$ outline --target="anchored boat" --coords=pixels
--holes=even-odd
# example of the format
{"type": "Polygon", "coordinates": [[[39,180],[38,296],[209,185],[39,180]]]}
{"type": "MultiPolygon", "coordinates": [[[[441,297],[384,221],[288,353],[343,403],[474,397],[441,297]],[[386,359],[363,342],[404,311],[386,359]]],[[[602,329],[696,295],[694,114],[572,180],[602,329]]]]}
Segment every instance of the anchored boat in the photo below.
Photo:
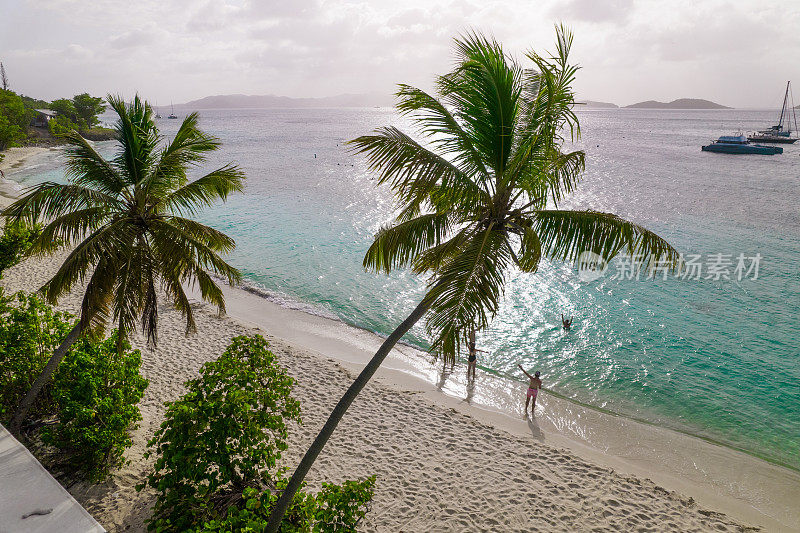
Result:
{"type": "Polygon", "coordinates": [[[772,143],[783,143],[790,144],[795,142],[799,139],[791,135],[793,131],[798,132],[793,96],[790,91],[790,82],[787,83],[783,104],[778,124],[771,127],[765,130],[761,130],[747,137],[749,141],[772,143]],[[794,130],[792,130],[792,122],[794,125],[794,130]]]}
{"type": "Polygon", "coordinates": [[[771,155],[784,153],[782,147],[767,146],[750,143],[745,135],[737,135],[735,136],[722,136],[716,141],[709,145],[702,146],[702,150],[712,152],[734,154],[754,154],[771,155]]]}

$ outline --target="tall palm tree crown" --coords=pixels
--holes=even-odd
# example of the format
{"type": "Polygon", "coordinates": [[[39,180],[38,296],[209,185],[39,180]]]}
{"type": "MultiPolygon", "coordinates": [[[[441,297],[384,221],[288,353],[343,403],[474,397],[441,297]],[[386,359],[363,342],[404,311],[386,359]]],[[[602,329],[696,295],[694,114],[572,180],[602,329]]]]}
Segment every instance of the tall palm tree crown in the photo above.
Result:
{"type": "Polygon", "coordinates": [[[73,248],[56,273],[42,289],[47,300],[54,304],[78,284],[86,282],[79,323],[58,349],[20,407],[12,425],[19,427],[30,404],[76,338],[86,332],[101,333],[110,321],[118,329],[119,348],[141,319],[142,330],[153,345],[157,339],[159,288],[185,317],[187,333],[196,329],[193,312],[183,286],[188,283],[197,283],[203,299],[225,310],[224,296],[211,274],[222,277],[232,284],[239,281],[240,273],[220,256],[233,250],[234,242],[230,237],[191,218],[198,210],[243,189],[244,174],[230,163],[191,182],[187,171],[205,161],[206,154],[219,148],[221,142],[199,130],[196,112],[186,117],[171,142],[164,142],[153,120],[151,107],[137,96],[129,105],[118,97],[108,96],[108,102],[119,117],[116,128],[120,149],[112,160],[106,160],[75,131],[63,137],[68,144],[66,168],[67,184],[47,182],[35,186],[2,213],[12,219],[43,220],[46,225],[28,251],[29,255],[50,254],[64,247],[73,248]]]}
{"type": "Polygon", "coordinates": [[[642,227],[605,212],[559,210],[561,200],[575,189],[585,168],[583,151],[563,152],[564,131],[580,134],[571,87],[577,68],[567,63],[573,36],[562,27],[557,28],[557,53],[548,58],[529,52],[535,70],[525,70],[494,41],[473,33],[456,41],[457,62],[453,71],[437,79],[438,98],[412,86],[400,85],[398,109],[417,124],[427,146],[391,126],[351,141],[357,152],[365,153],[381,184],[389,184],[400,206],[395,222],[379,231],[364,258],[364,268],[381,272],[409,266],[417,274],[429,274],[427,291],[421,302],[389,336],[346,391],[302,459],[272,511],[266,532],[276,532],[301,483],[357,395],[372,377],[395,344],[424,315],[434,350],[452,363],[469,332],[486,326],[499,307],[507,270],[513,265],[525,272],[535,272],[542,257],[573,261],[586,249],[609,259],[625,248],[645,266],[661,260],[675,266],[679,255],[667,242],[642,227]]]}
{"type": "Polygon", "coordinates": [[[526,71],[494,41],[473,33],[456,41],[457,65],[453,71],[436,79],[438,98],[408,85],[400,85],[398,109],[417,123],[425,145],[394,127],[386,127],[352,141],[359,152],[366,152],[371,169],[379,171],[379,183],[388,183],[400,205],[394,224],[381,228],[364,259],[365,268],[381,272],[409,266],[416,274],[429,274],[426,300],[430,306],[427,324],[433,350],[452,362],[469,331],[484,328],[498,309],[506,274],[512,265],[524,272],[535,272],[543,257],[574,262],[582,251],[591,251],[609,259],[623,249],[647,262],[666,261],[673,265],[679,256],[669,244],[644,228],[604,212],[559,210],[559,203],[579,184],[585,165],[584,151],[562,151],[566,131],[576,138],[580,133],[571,86],[578,68],[567,63],[573,36],[562,27],[557,28],[557,52],[549,59],[532,52],[527,54],[536,69],[526,71]]]}
{"type": "Polygon", "coordinates": [[[4,214],[16,219],[41,217],[48,222],[28,254],[50,254],[63,247],[75,247],[58,271],[43,288],[46,297],[52,304],[88,276],[89,280],[81,308],[81,329],[104,327],[111,319],[124,339],[139,319],[150,341],[155,343],[157,332],[157,296],[159,287],[164,290],[174,306],[185,315],[187,331],[195,330],[193,312],[181,283],[196,281],[204,299],[224,310],[224,296],[209,272],[221,276],[232,284],[239,280],[240,273],[224,261],[219,254],[231,252],[236,244],[224,233],[186,217],[243,188],[243,174],[236,166],[227,165],[189,183],[187,175],[189,168],[204,161],[205,154],[219,148],[221,142],[199,130],[197,113],[187,115],[172,141],[165,146],[153,120],[151,107],[137,96],[129,106],[118,97],[108,97],[109,104],[119,117],[116,127],[121,149],[111,161],[107,161],[75,131],[64,137],[70,146],[66,165],[69,184],[44,182],[6,209],[4,214]]]}

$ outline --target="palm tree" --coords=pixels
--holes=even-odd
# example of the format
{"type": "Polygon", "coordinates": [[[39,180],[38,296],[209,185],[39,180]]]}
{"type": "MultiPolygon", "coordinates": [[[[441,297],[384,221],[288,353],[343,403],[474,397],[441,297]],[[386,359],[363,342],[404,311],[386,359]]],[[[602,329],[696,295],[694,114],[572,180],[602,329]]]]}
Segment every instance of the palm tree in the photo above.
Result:
{"type": "Polygon", "coordinates": [[[523,70],[518,62],[506,55],[498,43],[474,33],[456,41],[457,63],[453,71],[437,79],[438,98],[412,86],[400,85],[397,109],[415,121],[428,146],[419,143],[395,127],[386,127],[350,142],[368,157],[371,168],[379,172],[379,183],[388,183],[401,206],[395,222],[379,231],[364,258],[365,269],[385,272],[409,266],[416,274],[428,274],[428,291],[406,320],[390,335],[344,395],[300,463],[274,509],[267,530],[276,532],[281,518],[295,491],[353,400],[364,387],[396,342],[424,315],[434,351],[453,362],[469,330],[483,328],[497,311],[507,270],[513,266],[525,272],[535,272],[542,257],[571,262],[587,249],[609,259],[622,250],[638,255],[644,264],[652,266],[656,261],[666,261],[674,267],[679,255],[668,243],[646,229],[605,212],[560,210],[557,205],[577,186],[584,168],[583,151],[562,152],[563,132],[580,135],[571,86],[578,68],[567,64],[573,36],[562,27],[557,28],[557,53],[548,58],[532,53],[527,54],[536,70],[523,70]]]}
{"type": "Polygon", "coordinates": [[[118,330],[119,349],[141,318],[141,329],[153,346],[157,341],[158,289],[163,290],[174,307],[184,314],[187,334],[195,330],[194,314],[182,285],[198,284],[203,299],[216,305],[223,312],[225,305],[223,293],[212,277],[211,272],[235,284],[240,278],[239,272],[224,261],[219,254],[229,252],[236,246],[230,237],[191,218],[199,209],[242,189],[244,176],[237,166],[228,164],[189,183],[187,170],[205,161],[206,154],[219,148],[222,143],[198,129],[198,115],[193,113],[186,117],[172,141],[164,144],[153,120],[151,107],[136,96],[128,106],[120,97],[108,96],[108,103],[119,116],[116,127],[121,150],[108,162],[75,131],[64,136],[68,144],[66,171],[69,184],[45,182],[29,190],[25,196],[8,207],[2,214],[14,220],[43,218],[47,224],[28,251],[29,255],[51,254],[63,247],[74,247],[56,273],[41,290],[52,305],[77,284],[87,281],[79,321],[55,351],[19,406],[12,420],[11,430],[18,432],[30,407],[73,343],[83,334],[101,334],[110,320],[118,330]]]}

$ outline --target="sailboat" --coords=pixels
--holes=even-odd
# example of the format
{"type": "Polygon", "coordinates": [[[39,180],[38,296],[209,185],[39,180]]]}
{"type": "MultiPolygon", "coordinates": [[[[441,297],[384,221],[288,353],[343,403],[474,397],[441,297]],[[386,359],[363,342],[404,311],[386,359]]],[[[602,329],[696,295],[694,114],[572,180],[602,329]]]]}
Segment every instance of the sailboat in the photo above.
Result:
{"type": "Polygon", "coordinates": [[[157,119],[161,119],[162,117],[160,114],[159,109],[157,103],[156,104],[155,109],[156,113],[155,118],[157,119]]]}
{"type": "Polygon", "coordinates": [[[793,98],[790,91],[790,80],[787,84],[783,104],[779,118],[778,124],[771,127],[765,130],[761,130],[748,136],[748,141],[756,141],[770,143],[785,143],[790,144],[797,141],[798,137],[792,137],[792,132],[797,132],[798,130],[794,105],[793,98]]]}
{"type": "Polygon", "coordinates": [[[167,119],[175,119],[179,118],[174,114],[174,107],[171,103],[171,111],[170,115],[168,115],[167,119]]]}

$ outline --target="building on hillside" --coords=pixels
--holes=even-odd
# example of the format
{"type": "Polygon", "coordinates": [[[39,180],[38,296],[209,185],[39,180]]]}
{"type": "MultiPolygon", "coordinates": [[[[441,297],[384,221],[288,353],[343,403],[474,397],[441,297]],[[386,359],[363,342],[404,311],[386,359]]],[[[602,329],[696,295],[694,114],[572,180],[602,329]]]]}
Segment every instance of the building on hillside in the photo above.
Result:
{"type": "Polygon", "coordinates": [[[55,111],[47,109],[35,109],[35,114],[30,124],[35,127],[47,127],[48,123],[51,119],[55,118],[57,114],[55,111]]]}

